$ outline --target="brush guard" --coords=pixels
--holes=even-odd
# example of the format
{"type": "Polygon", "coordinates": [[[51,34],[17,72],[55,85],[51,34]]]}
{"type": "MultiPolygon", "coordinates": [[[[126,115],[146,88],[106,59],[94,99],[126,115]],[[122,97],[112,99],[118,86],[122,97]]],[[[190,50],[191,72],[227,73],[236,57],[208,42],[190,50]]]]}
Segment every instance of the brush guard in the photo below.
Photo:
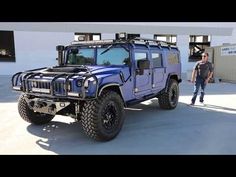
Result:
{"type": "MultiPolygon", "coordinates": [[[[92,98],[93,99],[97,97],[98,89],[98,81],[97,77],[89,72],[83,73],[67,73],[49,72],[45,71],[47,70],[41,71],[44,69],[48,69],[46,68],[41,68],[39,69],[26,71],[24,72],[19,72],[13,75],[11,81],[13,90],[20,91],[27,93],[28,95],[32,95],[40,97],[45,96],[45,97],[54,98],[61,98],[82,99],[86,99],[86,92],[85,83],[87,80],[92,78],[94,84],[96,88],[94,89],[96,90],[95,94],[92,98]],[[72,85],[73,80],[71,81],[70,79],[82,79],[82,83],[80,87],[80,92],[73,92],[73,83],[72,85]],[[49,79],[45,79],[45,77],[50,77],[50,81],[49,79]],[[36,77],[41,77],[38,79],[34,77],[36,77]],[[60,81],[64,79],[64,82],[60,81]],[[36,70],[41,70],[40,72],[36,70]]],[[[89,100],[91,97],[88,97],[89,100]]]]}

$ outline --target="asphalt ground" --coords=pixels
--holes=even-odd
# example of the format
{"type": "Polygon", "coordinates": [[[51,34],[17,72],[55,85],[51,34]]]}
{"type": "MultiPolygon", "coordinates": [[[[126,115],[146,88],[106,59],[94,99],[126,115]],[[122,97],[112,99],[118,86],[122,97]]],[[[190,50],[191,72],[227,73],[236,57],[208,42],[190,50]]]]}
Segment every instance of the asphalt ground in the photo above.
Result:
{"type": "Polygon", "coordinates": [[[114,140],[107,142],[98,142],[89,138],[84,134],[80,123],[69,117],[57,116],[47,125],[38,126],[32,125],[26,122],[19,116],[17,108],[17,100],[20,94],[11,90],[10,80],[10,76],[0,76],[0,154],[84,154],[88,155],[105,154],[129,154],[133,155],[146,154],[162,155],[189,154],[236,154],[236,84],[226,83],[209,83],[206,88],[205,105],[200,105],[197,97],[196,106],[189,106],[193,89],[193,84],[185,80],[180,85],[180,94],[179,103],[176,109],[172,110],[163,110],[159,108],[158,100],[154,99],[146,101],[126,109],[125,112],[125,121],[122,129],[120,133],[114,140]]]}

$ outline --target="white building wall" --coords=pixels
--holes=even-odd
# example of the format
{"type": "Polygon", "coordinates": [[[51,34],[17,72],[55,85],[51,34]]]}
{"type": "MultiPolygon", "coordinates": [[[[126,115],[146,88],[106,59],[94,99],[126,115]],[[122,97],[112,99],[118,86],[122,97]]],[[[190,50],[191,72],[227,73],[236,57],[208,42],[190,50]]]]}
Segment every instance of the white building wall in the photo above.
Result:
{"type": "Polygon", "coordinates": [[[154,39],[154,34],[140,34],[140,37],[143,38],[154,39]]]}
{"type": "Polygon", "coordinates": [[[69,44],[73,39],[75,33],[47,32],[26,32],[14,31],[15,50],[16,62],[0,62],[0,75],[11,75],[17,72],[40,67],[53,66],[57,64],[57,59],[56,61],[57,56],[56,45],[60,44],[65,45],[69,44]]]}
{"type": "Polygon", "coordinates": [[[232,36],[228,37],[230,38],[230,42],[231,44],[235,44],[236,42],[236,23],[235,26],[232,32],[232,36]]]}
{"type": "Polygon", "coordinates": [[[218,46],[223,44],[224,43],[231,43],[232,39],[231,41],[232,36],[211,36],[211,46],[213,47],[214,46],[218,46]]]}
{"type": "Polygon", "coordinates": [[[109,39],[115,39],[115,33],[103,33],[102,32],[101,37],[102,40],[109,39]]]}
{"type": "MultiPolygon", "coordinates": [[[[14,31],[14,35],[16,58],[16,63],[10,62],[0,62],[0,75],[11,75],[16,72],[35,68],[40,67],[57,65],[57,61],[54,59],[57,57],[56,46],[60,44],[65,45],[70,43],[74,38],[74,33],[70,32],[38,32],[18,31],[14,31]]],[[[188,62],[189,50],[189,35],[177,35],[177,45],[181,53],[182,67],[182,72],[186,73],[187,71],[192,69],[195,63],[193,62],[188,62]]],[[[224,43],[236,43],[236,25],[231,36],[211,36],[211,46],[216,46],[221,45],[224,43]]],[[[102,39],[115,39],[115,33],[102,33],[101,36],[102,39]]],[[[140,36],[144,38],[148,38],[153,39],[153,34],[141,34],[140,36]]]]}
{"type": "Polygon", "coordinates": [[[186,70],[192,69],[194,64],[193,62],[188,62],[189,52],[189,36],[187,35],[178,35],[177,38],[177,45],[180,51],[180,55],[182,64],[182,73],[184,73],[188,71],[186,70]]]}

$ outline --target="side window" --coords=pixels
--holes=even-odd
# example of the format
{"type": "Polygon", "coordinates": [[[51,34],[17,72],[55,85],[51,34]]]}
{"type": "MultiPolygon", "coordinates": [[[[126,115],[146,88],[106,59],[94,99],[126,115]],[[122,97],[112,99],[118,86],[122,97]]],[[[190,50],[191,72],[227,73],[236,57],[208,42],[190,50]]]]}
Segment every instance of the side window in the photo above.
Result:
{"type": "Polygon", "coordinates": [[[145,52],[135,52],[135,61],[142,60],[147,60],[147,53],[145,52]]]}
{"type": "Polygon", "coordinates": [[[163,66],[162,61],[162,55],[159,53],[152,53],[153,68],[160,67],[162,67],[163,66]]]}
{"type": "Polygon", "coordinates": [[[179,58],[177,53],[169,53],[168,56],[168,63],[171,64],[178,64],[179,62],[179,58]]]}
{"type": "Polygon", "coordinates": [[[145,61],[149,61],[148,58],[148,56],[146,52],[135,52],[135,57],[134,55],[135,60],[135,64],[136,68],[140,68],[140,66],[143,62],[143,61],[147,60],[145,61]]]}

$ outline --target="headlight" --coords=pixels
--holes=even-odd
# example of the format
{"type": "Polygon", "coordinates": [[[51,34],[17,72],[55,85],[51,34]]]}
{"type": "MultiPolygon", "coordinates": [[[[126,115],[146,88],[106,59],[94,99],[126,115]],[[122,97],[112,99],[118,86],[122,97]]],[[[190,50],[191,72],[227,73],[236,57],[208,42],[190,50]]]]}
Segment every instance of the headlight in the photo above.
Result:
{"type": "Polygon", "coordinates": [[[88,84],[89,80],[90,79],[86,79],[84,83],[84,87],[87,88],[88,88],[89,82],[88,84]]]}
{"type": "Polygon", "coordinates": [[[92,84],[95,84],[96,82],[94,78],[93,77],[89,77],[91,78],[86,79],[84,83],[84,87],[87,88],[88,88],[89,84],[89,82],[92,82],[92,84]]]}
{"type": "MultiPolygon", "coordinates": [[[[69,83],[68,86],[68,90],[71,91],[71,83],[69,83]]],[[[65,84],[65,86],[66,86],[66,85],[65,84]]]]}
{"type": "Polygon", "coordinates": [[[80,87],[82,86],[82,80],[78,80],[77,82],[77,86],[80,87]]]}

